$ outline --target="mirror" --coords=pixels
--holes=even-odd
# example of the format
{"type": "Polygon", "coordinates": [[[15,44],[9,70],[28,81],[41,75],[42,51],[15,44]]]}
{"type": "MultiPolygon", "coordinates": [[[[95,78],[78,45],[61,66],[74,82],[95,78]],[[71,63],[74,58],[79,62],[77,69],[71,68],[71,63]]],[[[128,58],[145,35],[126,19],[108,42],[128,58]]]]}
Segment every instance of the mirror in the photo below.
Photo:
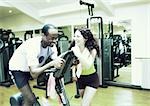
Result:
{"type": "Polygon", "coordinates": [[[113,24],[113,59],[114,73],[114,77],[113,81],[121,83],[126,83],[130,84],[131,82],[131,65],[132,67],[131,62],[131,40],[132,42],[131,37],[131,20],[122,20],[118,21],[114,21],[113,24]]]}

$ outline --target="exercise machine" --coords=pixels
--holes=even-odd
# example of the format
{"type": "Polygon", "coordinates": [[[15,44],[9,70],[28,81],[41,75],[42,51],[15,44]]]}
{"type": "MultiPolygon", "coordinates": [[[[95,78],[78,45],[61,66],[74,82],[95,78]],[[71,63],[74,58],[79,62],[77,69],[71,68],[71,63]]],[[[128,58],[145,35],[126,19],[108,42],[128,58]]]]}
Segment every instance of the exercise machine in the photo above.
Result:
{"type": "MultiPolygon", "coordinates": [[[[10,106],[22,106],[23,104],[22,105],[23,101],[23,95],[19,92],[20,93],[14,94],[14,95],[10,97],[10,106]]],[[[33,105],[34,106],[41,106],[39,102],[38,101],[39,98],[37,96],[36,101],[33,105]]]]}
{"type": "Polygon", "coordinates": [[[15,50],[22,42],[18,42],[19,40],[19,38],[16,38],[14,33],[10,30],[8,30],[0,29],[0,86],[11,87],[9,86],[13,84],[13,82],[11,80],[9,73],[9,66],[8,68],[9,59],[10,59],[12,55],[15,50]]]}
{"type": "MultiPolygon", "coordinates": [[[[64,85],[61,79],[65,76],[63,75],[68,71],[70,71],[72,65],[74,60],[75,60],[75,56],[73,52],[74,51],[68,51],[64,53],[61,57],[65,60],[64,65],[60,68],[59,69],[57,68],[54,69],[53,67],[53,76],[55,77],[56,86],[55,84],[55,89],[60,98],[61,102],[62,102],[63,106],[70,106],[70,104],[65,91],[64,85]]],[[[11,106],[20,106],[21,102],[22,104],[23,98],[23,97],[21,93],[18,93],[10,97],[10,102],[11,106]]],[[[37,106],[41,106],[39,105],[34,105],[37,106]]],[[[48,72],[51,73],[52,71],[48,72]]],[[[47,71],[46,73],[48,73],[47,71]]]]}
{"type": "Polygon", "coordinates": [[[74,51],[69,51],[65,53],[62,57],[64,60],[65,58],[65,63],[64,64],[60,69],[56,69],[56,71],[54,73],[55,80],[56,82],[56,86],[55,87],[56,91],[60,98],[63,105],[64,106],[70,106],[70,104],[65,92],[64,85],[62,82],[61,78],[63,78],[65,73],[68,71],[70,71],[70,69],[74,60],[75,60],[75,56],[73,52],[74,51]]]}
{"type": "Polygon", "coordinates": [[[28,39],[33,37],[33,31],[26,31],[24,35],[24,40],[26,41],[28,39]]]}

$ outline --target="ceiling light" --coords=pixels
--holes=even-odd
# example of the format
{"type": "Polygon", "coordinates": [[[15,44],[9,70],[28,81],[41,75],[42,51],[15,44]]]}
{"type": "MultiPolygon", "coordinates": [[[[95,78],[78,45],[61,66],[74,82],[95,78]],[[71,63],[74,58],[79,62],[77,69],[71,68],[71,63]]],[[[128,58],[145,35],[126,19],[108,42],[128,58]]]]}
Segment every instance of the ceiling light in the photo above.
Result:
{"type": "Polygon", "coordinates": [[[46,0],[46,2],[50,2],[52,0],[46,0]]]}
{"type": "Polygon", "coordinates": [[[12,10],[9,10],[9,13],[12,13],[12,10]]]}

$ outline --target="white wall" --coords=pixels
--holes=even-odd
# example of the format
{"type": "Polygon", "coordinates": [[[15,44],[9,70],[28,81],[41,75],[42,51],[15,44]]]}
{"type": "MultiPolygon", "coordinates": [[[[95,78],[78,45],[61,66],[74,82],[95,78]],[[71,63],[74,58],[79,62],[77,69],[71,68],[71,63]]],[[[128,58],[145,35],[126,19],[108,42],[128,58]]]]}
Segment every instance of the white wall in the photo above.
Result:
{"type": "Polygon", "coordinates": [[[3,28],[2,22],[0,20],[0,28],[3,28]]]}
{"type": "MultiPolygon", "coordinates": [[[[57,26],[62,26],[71,25],[75,25],[86,24],[86,20],[88,16],[89,18],[88,11],[89,10],[83,10],[85,11],[81,11],[70,13],[58,15],[48,17],[44,17],[47,19],[45,19],[45,23],[51,23],[57,26]]],[[[104,13],[99,11],[100,12],[96,13],[94,11],[95,15],[99,14],[101,16],[106,16],[104,13]]]]}
{"type": "MultiPolygon", "coordinates": [[[[150,43],[149,39],[150,41],[150,5],[148,5],[147,16],[147,21],[148,19],[147,24],[148,22],[147,29],[147,40],[146,38],[147,46],[146,44],[147,47],[145,48],[149,48],[150,43]]],[[[150,49],[147,49],[146,56],[149,57],[150,57],[150,49]]]]}
{"type": "Polygon", "coordinates": [[[149,90],[150,86],[150,79],[149,81],[150,73],[150,46],[149,48],[150,42],[150,4],[147,8],[147,30],[146,28],[147,32],[147,35],[145,39],[146,43],[145,48],[146,46],[146,54],[144,59],[141,59],[143,69],[142,76],[142,87],[144,88],[148,88],[149,90]]]}
{"type": "Polygon", "coordinates": [[[144,64],[146,64],[148,65],[147,61],[144,61],[143,58],[149,58],[150,56],[150,49],[148,45],[150,45],[150,35],[149,37],[150,31],[149,32],[150,24],[150,14],[149,16],[150,10],[150,6],[146,5],[141,6],[132,7],[124,8],[120,8],[115,11],[117,17],[124,19],[131,19],[132,29],[132,33],[131,37],[132,41],[132,59],[132,84],[137,85],[139,85],[143,87],[144,88],[150,88],[150,81],[148,79],[150,76],[150,68],[148,69],[146,69],[144,64]],[[146,79],[148,80],[143,80],[146,79]]]}
{"type": "Polygon", "coordinates": [[[0,21],[2,24],[4,29],[12,29],[12,31],[23,31],[28,30],[41,28],[41,23],[40,23],[32,18],[26,15],[22,14],[15,14],[17,15],[8,16],[10,17],[1,18],[0,21]]]}

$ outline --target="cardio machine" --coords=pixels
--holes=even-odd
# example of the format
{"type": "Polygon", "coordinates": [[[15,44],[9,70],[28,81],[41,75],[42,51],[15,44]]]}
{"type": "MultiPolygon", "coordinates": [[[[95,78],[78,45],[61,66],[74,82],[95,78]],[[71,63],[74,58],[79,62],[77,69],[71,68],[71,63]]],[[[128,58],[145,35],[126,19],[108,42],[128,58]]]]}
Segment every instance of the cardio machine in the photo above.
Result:
{"type": "MultiPolygon", "coordinates": [[[[65,72],[70,71],[71,65],[72,67],[73,62],[76,58],[73,52],[74,51],[68,51],[66,52],[61,56],[65,61],[64,65],[59,69],[57,68],[55,68],[53,72],[53,76],[55,77],[55,83],[56,81],[55,89],[60,98],[61,102],[62,102],[63,106],[70,106],[70,104],[65,91],[64,84],[63,84],[61,79],[64,77],[65,72]]],[[[23,100],[22,94],[20,93],[18,93],[10,97],[10,102],[11,106],[21,106],[21,104],[23,100]]],[[[37,103],[34,105],[32,106],[40,106],[40,105],[37,100],[37,103]]]]}

